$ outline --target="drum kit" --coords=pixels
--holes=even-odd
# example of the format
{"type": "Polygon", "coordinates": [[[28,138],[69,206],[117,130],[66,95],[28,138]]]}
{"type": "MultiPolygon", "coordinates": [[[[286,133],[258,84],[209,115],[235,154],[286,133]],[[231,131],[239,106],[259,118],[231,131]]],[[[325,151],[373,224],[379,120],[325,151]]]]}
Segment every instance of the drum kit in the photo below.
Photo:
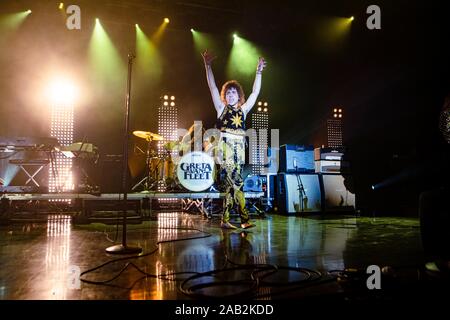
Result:
{"type": "Polygon", "coordinates": [[[168,141],[163,146],[164,150],[162,154],[158,154],[152,147],[152,141],[160,142],[165,140],[161,135],[145,131],[134,131],[132,135],[147,140],[146,161],[146,175],[131,189],[134,191],[142,188],[144,192],[155,191],[183,191],[185,190],[197,192],[206,190],[212,186],[214,182],[215,167],[213,158],[206,153],[198,151],[194,152],[190,152],[191,143],[186,143],[186,138],[179,141],[168,141]],[[172,157],[176,154],[183,157],[172,157]]]}

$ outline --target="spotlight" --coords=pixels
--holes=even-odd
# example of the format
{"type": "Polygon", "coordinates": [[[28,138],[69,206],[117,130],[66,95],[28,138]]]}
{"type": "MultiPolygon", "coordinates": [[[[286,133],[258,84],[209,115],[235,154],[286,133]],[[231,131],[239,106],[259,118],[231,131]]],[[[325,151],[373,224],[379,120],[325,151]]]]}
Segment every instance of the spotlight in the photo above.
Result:
{"type": "Polygon", "coordinates": [[[268,103],[266,102],[264,102],[264,106],[267,107],[268,105],[268,103]]]}
{"type": "Polygon", "coordinates": [[[99,23],[99,18],[97,18],[95,19],[96,23],[99,23]]]}
{"type": "Polygon", "coordinates": [[[175,100],[175,96],[172,95],[170,98],[171,100],[175,100]]]}
{"type": "Polygon", "coordinates": [[[169,18],[165,17],[167,18],[164,18],[164,22],[167,23],[171,22],[170,21],[169,18]]]}
{"type": "Polygon", "coordinates": [[[341,113],[342,113],[342,109],[338,109],[338,112],[341,113]]]}
{"type": "Polygon", "coordinates": [[[353,21],[354,20],[354,16],[351,16],[350,19],[350,21],[353,21]]]}
{"type": "Polygon", "coordinates": [[[258,110],[259,112],[263,110],[262,109],[261,107],[258,107],[258,110]]]}
{"type": "Polygon", "coordinates": [[[341,118],[342,118],[342,114],[339,114],[338,117],[341,118]]]}
{"type": "Polygon", "coordinates": [[[62,10],[64,7],[64,3],[61,2],[59,5],[59,9],[62,10]]]}
{"type": "Polygon", "coordinates": [[[337,118],[337,114],[333,114],[333,117],[336,118],[337,118]]]}
{"type": "Polygon", "coordinates": [[[371,186],[372,190],[375,190],[375,186],[373,185],[371,186]]]}
{"type": "Polygon", "coordinates": [[[266,106],[264,109],[264,112],[268,112],[268,108],[266,106]]]}
{"type": "Polygon", "coordinates": [[[195,32],[195,31],[192,27],[190,30],[191,32],[195,32]]]}
{"type": "Polygon", "coordinates": [[[32,14],[32,10],[27,10],[26,13],[30,14],[31,12],[32,14]]]}
{"type": "Polygon", "coordinates": [[[137,23],[135,24],[136,28],[139,28],[139,25],[137,23]]]}
{"type": "Polygon", "coordinates": [[[233,35],[234,40],[235,39],[239,38],[238,37],[238,36],[235,32],[233,35]]]}
{"type": "Polygon", "coordinates": [[[168,106],[168,102],[166,100],[164,103],[164,106],[168,106]]]}
{"type": "Polygon", "coordinates": [[[337,112],[337,108],[334,108],[333,111],[334,112],[336,113],[337,112]]]}
{"type": "Polygon", "coordinates": [[[262,102],[260,100],[258,103],[258,106],[261,106],[262,104],[262,102]]]}
{"type": "Polygon", "coordinates": [[[164,95],[163,99],[164,97],[164,100],[168,100],[168,95],[164,95]]]}
{"type": "Polygon", "coordinates": [[[170,104],[171,106],[175,106],[175,102],[172,101],[170,104]]]}

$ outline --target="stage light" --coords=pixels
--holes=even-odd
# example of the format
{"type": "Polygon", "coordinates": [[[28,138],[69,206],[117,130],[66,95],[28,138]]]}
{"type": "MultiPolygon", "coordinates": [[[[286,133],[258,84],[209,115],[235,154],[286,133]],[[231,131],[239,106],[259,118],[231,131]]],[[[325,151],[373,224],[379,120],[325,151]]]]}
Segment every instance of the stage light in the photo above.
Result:
{"type": "Polygon", "coordinates": [[[336,113],[337,112],[337,108],[334,108],[333,111],[334,112],[336,113]]]}
{"type": "Polygon", "coordinates": [[[95,82],[95,87],[106,92],[118,92],[123,89],[123,81],[126,77],[126,68],[121,56],[102,24],[98,17],[96,20],[94,28],[93,28],[89,44],[89,62],[90,72],[92,75],[95,82]]]}
{"type": "Polygon", "coordinates": [[[170,21],[169,18],[164,18],[164,22],[167,23],[171,22],[170,21]]]}
{"type": "Polygon", "coordinates": [[[55,104],[65,105],[72,104],[75,98],[75,88],[72,83],[66,80],[56,80],[49,86],[49,93],[52,103],[55,104]]]}
{"type": "Polygon", "coordinates": [[[143,82],[156,83],[160,80],[162,73],[162,63],[160,54],[158,49],[155,44],[144,32],[137,23],[136,32],[136,73],[139,78],[139,83],[143,82]]]}
{"type": "Polygon", "coordinates": [[[139,26],[136,22],[135,27],[138,28],[139,28],[139,26]]]}
{"type": "MultiPolygon", "coordinates": [[[[76,88],[72,82],[63,78],[53,80],[48,90],[50,98],[51,106],[51,123],[50,136],[56,138],[61,146],[67,146],[73,143],[74,129],[74,108],[76,97],[76,88]]],[[[57,192],[73,190],[73,178],[71,170],[72,166],[72,160],[59,153],[55,155],[55,161],[50,164],[49,177],[49,192],[57,192]]]]}
{"type": "Polygon", "coordinates": [[[64,3],[61,2],[59,5],[59,9],[62,10],[64,7],[64,3]]]}
{"type": "Polygon", "coordinates": [[[354,19],[354,16],[352,16],[348,19],[351,21],[355,20],[354,19]]]}
{"type": "Polygon", "coordinates": [[[338,109],[338,112],[341,113],[342,113],[342,109],[338,109]]]}
{"type": "Polygon", "coordinates": [[[195,32],[195,31],[192,27],[190,30],[191,32],[195,32]]]}
{"type": "Polygon", "coordinates": [[[171,100],[175,100],[175,96],[172,95],[170,98],[171,100]]]}
{"type": "Polygon", "coordinates": [[[239,36],[235,33],[233,36],[234,38],[233,45],[230,53],[228,59],[226,70],[227,76],[230,78],[247,77],[255,74],[255,66],[257,62],[259,57],[263,56],[263,55],[255,44],[239,36]]]}
{"type": "Polygon", "coordinates": [[[342,118],[342,114],[339,114],[338,117],[341,118],[342,118]]]}
{"type": "Polygon", "coordinates": [[[268,103],[266,102],[264,102],[264,106],[267,107],[268,105],[268,103]]]}
{"type": "MultiPolygon", "coordinates": [[[[4,14],[0,13],[0,41],[3,40],[3,35],[15,30],[22,24],[29,15],[31,13],[31,9],[26,11],[16,12],[17,13],[4,14]]],[[[1,43],[0,46],[2,45],[1,43]]]]}
{"type": "Polygon", "coordinates": [[[267,102],[258,101],[258,105],[257,112],[251,114],[251,128],[254,129],[250,137],[249,154],[250,157],[252,174],[257,175],[262,174],[264,171],[265,158],[264,156],[268,147],[268,129],[269,119],[268,108],[262,106],[267,104],[267,102]]]}
{"type": "Polygon", "coordinates": [[[375,190],[375,186],[373,185],[371,186],[372,190],[375,190]]]}
{"type": "MultiPolygon", "coordinates": [[[[158,157],[162,158],[166,153],[166,151],[163,146],[168,142],[177,140],[176,131],[178,127],[178,120],[177,107],[175,106],[175,102],[172,101],[170,107],[168,101],[169,95],[164,95],[160,105],[158,109],[158,134],[162,136],[163,140],[158,142],[157,147],[158,153],[158,157]]],[[[158,191],[165,191],[166,185],[162,180],[158,185],[157,188],[158,191]]]]}

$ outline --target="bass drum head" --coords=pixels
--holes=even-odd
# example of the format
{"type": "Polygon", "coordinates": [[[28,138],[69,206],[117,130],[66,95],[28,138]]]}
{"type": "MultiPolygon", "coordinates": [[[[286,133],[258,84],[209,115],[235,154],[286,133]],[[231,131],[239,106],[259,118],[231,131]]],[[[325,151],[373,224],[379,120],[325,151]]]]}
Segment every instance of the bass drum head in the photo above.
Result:
{"type": "Polygon", "coordinates": [[[215,167],[213,158],[204,152],[196,151],[195,152],[191,152],[183,156],[178,163],[176,172],[179,183],[188,190],[195,192],[203,191],[211,187],[214,182],[214,177],[215,167]]]}

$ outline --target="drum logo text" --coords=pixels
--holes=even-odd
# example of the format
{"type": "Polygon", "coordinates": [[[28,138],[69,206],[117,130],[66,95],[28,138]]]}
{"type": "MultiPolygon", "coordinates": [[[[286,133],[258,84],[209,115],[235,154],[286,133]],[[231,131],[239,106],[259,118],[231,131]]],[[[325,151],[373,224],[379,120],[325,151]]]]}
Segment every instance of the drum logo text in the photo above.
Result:
{"type": "Polygon", "coordinates": [[[181,169],[184,173],[184,179],[195,180],[208,180],[211,178],[212,172],[212,168],[210,164],[208,163],[188,163],[182,162],[180,168],[181,166],[181,169]]]}

